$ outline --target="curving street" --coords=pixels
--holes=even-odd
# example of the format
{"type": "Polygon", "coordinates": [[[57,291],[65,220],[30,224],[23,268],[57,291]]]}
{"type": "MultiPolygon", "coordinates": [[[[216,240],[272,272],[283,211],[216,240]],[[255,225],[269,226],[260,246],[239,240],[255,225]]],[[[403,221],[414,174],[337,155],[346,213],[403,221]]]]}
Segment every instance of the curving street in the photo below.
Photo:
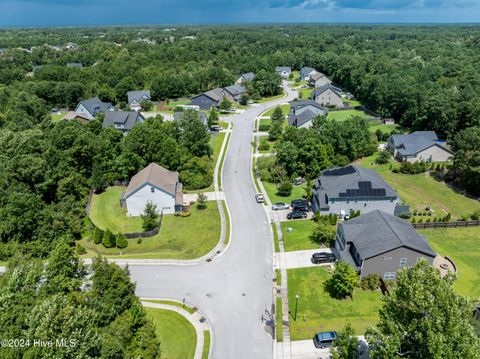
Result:
{"type": "Polygon", "coordinates": [[[292,100],[298,96],[296,92],[285,86],[287,97],[253,107],[240,114],[227,118],[234,126],[227,154],[225,158],[222,183],[226,199],[230,210],[232,231],[230,245],[224,254],[213,261],[194,265],[129,265],[131,275],[137,286],[136,293],[140,298],[153,298],[157,297],[183,300],[197,307],[204,313],[213,329],[212,357],[220,359],[233,358],[272,358],[273,354],[272,336],[267,331],[262,316],[267,319],[273,302],[272,284],[273,272],[273,237],[268,217],[263,205],[256,203],[254,197],[255,190],[251,173],[251,159],[254,120],[257,116],[266,110],[292,100]]]}

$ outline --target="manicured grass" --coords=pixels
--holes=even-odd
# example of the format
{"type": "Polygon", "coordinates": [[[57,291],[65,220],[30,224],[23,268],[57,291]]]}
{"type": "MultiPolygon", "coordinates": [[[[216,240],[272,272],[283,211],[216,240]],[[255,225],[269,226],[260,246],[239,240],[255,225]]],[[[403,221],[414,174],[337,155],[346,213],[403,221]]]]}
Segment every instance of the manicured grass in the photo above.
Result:
{"type": "Polygon", "coordinates": [[[152,320],[155,326],[155,332],[161,344],[161,357],[171,359],[188,359],[194,357],[197,339],[195,330],[189,321],[179,314],[175,312],[167,310],[151,308],[145,308],[146,312],[152,320]]]}
{"type": "Polygon", "coordinates": [[[282,222],[281,226],[285,251],[296,251],[301,250],[316,249],[320,246],[310,240],[310,236],[315,226],[315,222],[309,219],[303,220],[293,220],[286,222],[282,222]],[[291,231],[287,230],[291,227],[291,231]]]}
{"type": "Polygon", "coordinates": [[[225,214],[226,224],[226,230],[225,245],[229,243],[230,239],[230,218],[225,201],[223,199],[222,204],[222,206],[225,214]]]}
{"type": "Polygon", "coordinates": [[[293,189],[291,195],[287,197],[282,197],[277,194],[277,185],[273,183],[265,182],[264,180],[263,184],[265,188],[266,192],[272,203],[277,203],[281,202],[285,203],[289,203],[293,200],[302,198],[305,194],[305,189],[306,183],[299,186],[293,186],[293,189]]]}
{"type": "Polygon", "coordinates": [[[211,344],[211,336],[210,331],[206,330],[208,331],[204,331],[204,343],[202,355],[202,359],[208,359],[209,357],[210,348],[211,344]]]}
{"type": "Polygon", "coordinates": [[[295,87],[307,85],[308,82],[306,80],[300,81],[298,78],[297,81],[293,82],[293,86],[295,87]]]}
{"type": "Polygon", "coordinates": [[[403,201],[410,205],[410,210],[424,211],[426,207],[430,207],[433,212],[433,218],[436,216],[443,216],[450,211],[453,220],[460,218],[462,214],[471,214],[480,207],[479,202],[456,192],[444,183],[435,180],[427,173],[412,175],[397,173],[393,173],[390,169],[391,166],[400,166],[395,161],[391,160],[389,164],[381,165],[373,165],[378,154],[357,161],[361,166],[373,169],[381,175],[397,192],[403,201]]]}
{"type": "Polygon", "coordinates": [[[280,252],[279,242],[278,235],[275,224],[273,222],[271,225],[273,233],[274,241],[274,246],[275,252],[280,252]]]}
{"type": "Polygon", "coordinates": [[[157,303],[162,304],[174,306],[184,309],[186,311],[191,314],[195,313],[197,309],[193,308],[190,307],[179,302],[174,301],[162,300],[142,300],[145,302],[157,303]]]}
{"type": "MultiPolygon", "coordinates": [[[[153,237],[143,238],[140,244],[136,239],[128,239],[128,247],[124,249],[112,248],[107,249],[101,245],[95,245],[90,238],[84,238],[79,243],[87,249],[86,257],[95,256],[99,253],[107,257],[126,258],[145,258],[188,259],[197,258],[207,253],[217,244],[220,234],[220,217],[216,202],[210,201],[206,210],[199,210],[194,206],[190,207],[191,216],[184,218],[166,214],[163,218],[162,225],[159,233],[153,237]]],[[[113,190],[110,189],[106,192],[116,191],[118,196],[99,196],[92,206],[92,212],[97,213],[96,217],[92,217],[93,222],[99,227],[103,229],[109,228],[112,232],[117,233],[126,228],[136,231],[142,231],[141,217],[129,217],[122,215],[120,205],[118,200],[121,188],[115,186],[113,190]],[[95,207],[105,208],[103,213],[95,207]]]]}
{"type": "Polygon", "coordinates": [[[298,340],[311,339],[318,331],[342,330],[347,323],[351,323],[357,334],[362,335],[368,327],[377,323],[379,317],[378,311],[381,306],[381,293],[377,291],[373,292],[356,289],[352,299],[337,300],[332,298],[323,290],[323,284],[329,275],[326,269],[321,267],[305,268],[288,270],[288,277],[289,309],[291,313],[290,324],[291,340],[298,340]],[[297,293],[299,296],[296,321],[294,317],[297,293]]]}
{"type": "Polygon", "coordinates": [[[285,92],[282,92],[281,94],[274,96],[269,97],[265,97],[255,102],[259,103],[263,103],[279,99],[285,97],[285,92]]]}
{"type": "Polygon", "coordinates": [[[272,120],[270,119],[260,119],[258,130],[259,128],[259,131],[268,131],[269,128],[272,122],[272,120]]]}
{"type": "Polygon", "coordinates": [[[220,121],[218,124],[224,129],[228,129],[229,124],[228,122],[220,121]]]}
{"type": "Polygon", "coordinates": [[[341,122],[346,120],[352,117],[357,116],[363,118],[367,118],[367,116],[365,112],[357,110],[343,110],[339,111],[333,111],[328,113],[327,117],[328,119],[341,122]]]}
{"type": "Polygon", "coordinates": [[[454,285],[455,290],[460,294],[474,298],[480,298],[480,227],[433,229],[418,230],[419,234],[425,235],[435,252],[443,256],[447,256],[453,260],[458,270],[458,278],[454,285]]]}
{"type": "MultiPolygon", "coordinates": [[[[222,169],[226,154],[228,150],[228,145],[230,140],[231,134],[232,133],[228,133],[227,135],[225,148],[221,158],[220,161],[219,170],[217,174],[218,178],[217,177],[219,189],[222,190],[222,180],[221,175],[222,173],[221,169],[222,169]]],[[[214,188],[213,184],[212,185],[214,188]]]]}
{"type": "Polygon", "coordinates": [[[375,132],[378,130],[382,131],[384,133],[389,133],[393,131],[393,130],[397,130],[400,129],[400,126],[396,125],[386,125],[380,122],[376,121],[370,121],[368,124],[368,130],[371,132],[375,132]]]}
{"type": "Polygon", "coordinates": [[[363,105],[361,103],[361,102],[355,100],[351,100],[344,98],[342,100],[343,102],[347,102],[349,105],[350,106],[354,107],[363,105]]]}
{"type": "Polygon", "coordinates": [[[270,153],[275,152],[274,150],[275,142],[271,142],[265,137],[261,137],[260,142],[260,144],[264,144],[264,143],[268,144],[268,149],[264,149],[260,150],[259,148],[259,153],[270,153]]]}
{"type": "Polygon", "coordinates": [[[299,92],[300,99],[308,99],[310,98],[312,93],[314,89],[312,88],[303,88],[305,89],[300,89],[299,92]]]}
{"type": "Polygon", "coordinates": [[[192,101],[189,99],[178,99],[180,100],[170,101],[167,105],[165,102],[165,106],[172,108],[176,108],[174,107],[182,105],[187,105],[192,101]]]}
{"type": "Polygon", "coordinates": [[[51,117],[53,122],[57,122],[61,120],[67,113],[68,112],[61,112],[58,114],[52,114],[51,117]]]}
{"type": "Polygon", "coordinates": [[[275,307],[276,313],[276,338],[278,342],[282,342],[283,341],[283,337],[282,318],[282,299],[277,297],[276,300],[276,309],[275,307]]]}
{"type": "MultiPolygon", "coordinates": [[[[287,116],[290,111],[290,104],[283,104],[279,106],[282,111],[283,114],[287,116]]],[[[271,109],[262,114],[261,116],[266,116],[264,117],[270,116],[268,117],[272,116],[276,108],[277,107],[275,107],[271,109]]]]}

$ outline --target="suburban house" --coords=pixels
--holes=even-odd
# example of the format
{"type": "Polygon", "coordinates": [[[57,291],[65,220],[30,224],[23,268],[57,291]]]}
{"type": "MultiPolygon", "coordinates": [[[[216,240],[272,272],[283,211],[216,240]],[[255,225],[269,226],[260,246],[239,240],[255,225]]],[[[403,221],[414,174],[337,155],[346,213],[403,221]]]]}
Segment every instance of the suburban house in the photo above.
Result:
{"type": "Polygon", "coordinates": [[[91,120],[100,113],[105,113],[109,111],[114,111],[114,107],[109,103],[103,102],[97,97],[95,97],[85,100],[81,100],[76,107],[75,112],[86,115],[90,121],[91,120]]]}
{"type": "Polygon", "coordinates": [[[308,81],[309,86],[316,88],[320,88],[326,85],[328,85],[332,84],[332,82],[325,74],[318,72],[312,75],[311,75],[308,81]]]}
{"type": "Polygon", "coordinates": [[[312,126],[312,121],[315,117],[320,116],[326,115],[327,111],[321,106],[316,102],[312,100],[302,100],[298,101],[291,101],[291,107],[290,112],[288,116],[288,124],[295,127],[300,128],[308,128],[312,126]]]}
{"type": "Polygon", "coordinates": [[[239,101],[242,96],[247,93],[245,87],[239,84],[235,84],[235,85],[228,86],[223,88],[226,93],[227,94],[236,101],[239,101]]]}
{"type": "Polygon", "coordinates": [[[323,171],[321,175],[314,185],[314,192],[312,198],[312,210],[323,215],[332,213],[342,217],[353,211],[359,211],[363,213],[380,210],[393,215],[398,200],[398,196],[394,189],[374,170],[364,168],[354,165],[350,165],[343,167],[330,169],[323,171]]]}
{"type": "Polygon", "coordinates": [[[319,72],[315,69],[310,67],[303,67],[300,71],[300,80],[303,81],[308,81],[311,77],[313,75],[318,73],[319,72]]]}
{"type": "MultiPolygon", "coordinates": [[[[198,117],[203,124],[207,127],[208,127],[208,120],[207,116],[204,112],[193,110],[194,111],[197,113],[198,117]]],[[[174,119],[175,121],[179,121],[180,120],[183,113],[183,111],[179,111],[174,113],[174,119]]]]}
{"type": "Polygon", "coordinates": [[[327,84],[319,88],[314,89],[312,93],[312,98],[318,103],[325,106],[344,107],[341,94],[342,90],[340,88],[336,87],[331,84],[327,84]]]}
{"type": "Polygon", "coordinates": [[[231,101],[233,101],[233,98],[221,88],[216,88],[191,98],[191,105],[198,106],[199,109],[208,110],[212,107],[218,107],[223,98],[226,97],[231,101]]]}
{"type": "Polygon", "coordinates": [[[122,206],[126,205],[129,216],[139,216],[144,213],[147,202],[151,202],[157,206],[157,211],[166,214],[172,214],[182,210],[183,200],[182,185],[179,181],[178,172],[172,172],[162,167],[155,163],[151,163],[146,167],[132,177],[126,190],[122,195],[121,200],[122,206]]]}
{"type": "Polygon", "coordinates": [[[84,124],[88,123],[89,121],[89,119],[87,115],[82,113],[77,113],[73,111],[69,111],[62,119],[63,120],[76,120],[84,124]]]}
{"type": "Polygon", "coordinates": [[[142,109],[141,104],[142,101],[151,101],[151,98],[150,91],[146,90],[143,90],[139,91],[129,91],[127,92],[128,104],[130,109],[135,111],[139,111],[142,109]]]}
{"type": "Polygon", "coordinates": [[[242,84],[246,82],[247,81],[252,81],[254,77],[255,76],[253,72],[249,72],[247,73],[241,74],[237,80],[236,80],[235,84],[242,84]]]}
{"type": "Polygon", "coordinates": [[[376,210],[338,224],[335,247],[339,254],[340,259],[352,265],[360,274],[361,278],[377,273],[384,281],[396,280],[397,272],[402,269],[413,265],[420,259],[424,258],[432,265],[436,255],[425,238],[418,234],[408,221],[379,210],[376,210]]]}
{"type": "Polygon", "coordinates": [[[276,67],[275,70],[275,72],[279,74],[283,79],[288,79],[291,73],[291,68],[289,67],[276,67]]]}
{"type": "Polygon", "coordinates": [[[137,111],[110,111],[105,114],[105,117],[102,126],[105,128],[109,127],[113,127],[123,132],[124,135],[127,135],[137,123],[144,122],[145,118],[137,111]]]}
{"type": "Polygon", "coordinates": [[[84,67],[82,63],[72,62],[66,64],[67,67],[76,68],[82,69],[84,67]]]}
{"type": "Polygon", "coordinates": [[[388,149],[393,152],[394,157],[398,160],[402,162],[406,161],[411,162],[423,161],[428,162],[444,162],[452,159],[454,154],[446,145],[444,141],[439,140],[435,132],[433,131],[418,131],[405,135],[392,135],[388,140],[388,149]]]}

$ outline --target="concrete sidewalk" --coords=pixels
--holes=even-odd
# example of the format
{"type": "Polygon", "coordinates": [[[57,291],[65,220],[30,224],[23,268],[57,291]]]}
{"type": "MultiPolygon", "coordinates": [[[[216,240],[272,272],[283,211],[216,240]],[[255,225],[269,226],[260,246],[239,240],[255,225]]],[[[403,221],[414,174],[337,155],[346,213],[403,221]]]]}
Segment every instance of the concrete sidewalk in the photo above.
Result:
{"type": "Polygon", "coordinates": [[[285,252],[278,253],[276,256],[276,268],[282,268],[282,264],[287,269],[304,268],[308,267],[325,266],[332,266],[332,263],[328,263],[316,264],[312,263],[311,258],[314,253],[321,252],[331,252],[331,248],[317,248],[319,249],[297,251],[285,252]],[[284,260],[280,260],[283,255],[284,260]]]}
{"type": "Polygon", "coordinates": [[[277,354],[276,359],[327,359],[331,358],[330,351],[329,349],[319,349],[314,346],[313,340],[291,341],[290,344],[290,355],[285,355],[282,343],[277,343],[277,354]]]}
{"type": "MultiPolygon", "coordinates": [[[[210,336],[213,340],[213,335],[211,328],[209,324],[202,314],[198,310],[191,314],[182,308],[172,305],[157,303],[146,302],[144,298],[141,302],[144,307],[167,310],[173,311],[181,315],[191,323],[195,330],[197,339],[195,352],[194,359],[201,359],[202,357],[204,345],[204,331],[210,331],[210,336]]],[[[212,345],[209,346],[212,348],[212,345]]]]}

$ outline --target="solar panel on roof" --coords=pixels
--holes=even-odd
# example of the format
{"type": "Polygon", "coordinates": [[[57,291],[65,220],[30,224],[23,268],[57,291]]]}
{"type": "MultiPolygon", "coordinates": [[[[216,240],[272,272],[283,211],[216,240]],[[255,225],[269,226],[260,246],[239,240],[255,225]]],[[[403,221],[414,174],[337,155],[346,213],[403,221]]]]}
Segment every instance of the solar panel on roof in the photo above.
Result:
{"type": "Polygon", "coordinates": [[[372,187],[372,183],[369,181],[359,181],[358,184],[360,189],[371,189],[372,187]]]}
{"type": "Polygon", "coordinates": [[[345,166],[347,167],[343,167],[325,171],[323,173],[324,176],[341,176],[349,174],[352,174],[356,172],[355,168],[352,166],[345,166]]]}

